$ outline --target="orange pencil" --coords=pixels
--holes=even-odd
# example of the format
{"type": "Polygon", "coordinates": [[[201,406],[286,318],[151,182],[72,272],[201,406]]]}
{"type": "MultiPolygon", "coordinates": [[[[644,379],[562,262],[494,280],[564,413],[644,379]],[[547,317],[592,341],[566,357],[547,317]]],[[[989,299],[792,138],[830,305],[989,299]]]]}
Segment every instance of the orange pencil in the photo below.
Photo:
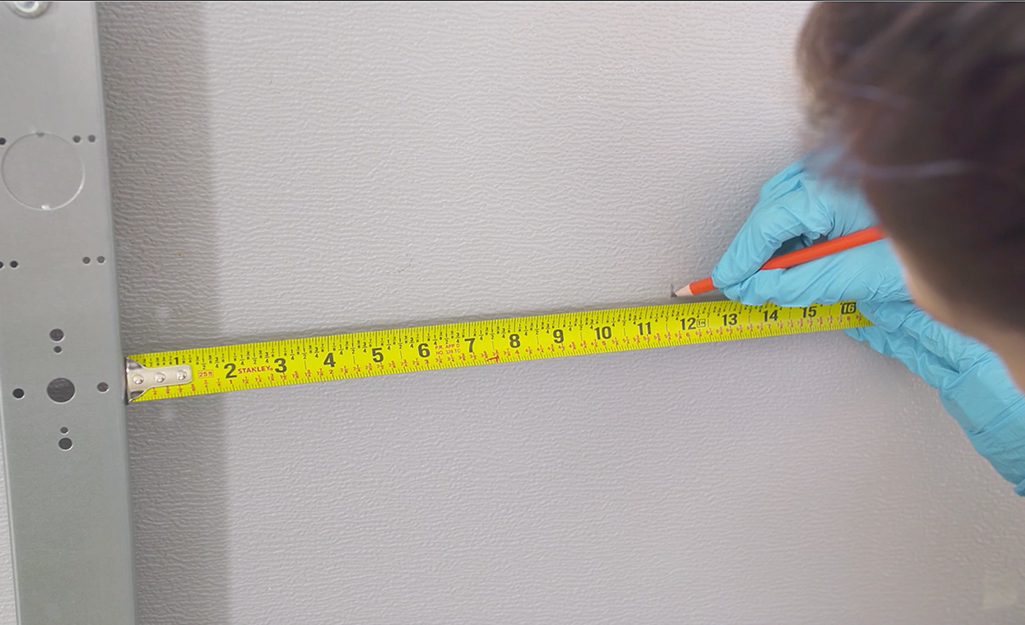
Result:
{"type": "MultiPolygon", "coordinates": [[[[856,232],[819,243],[781,255],[771,259],[761,266],[760,270],[781,269],[788,268],[885,238],[883,231],[879,226],[873,226],[856,232]]],[[[671,297],[681,297],[702,294],[716,289],[711,277],[692,282],[678,290],[672,289],[671,297]]]]}

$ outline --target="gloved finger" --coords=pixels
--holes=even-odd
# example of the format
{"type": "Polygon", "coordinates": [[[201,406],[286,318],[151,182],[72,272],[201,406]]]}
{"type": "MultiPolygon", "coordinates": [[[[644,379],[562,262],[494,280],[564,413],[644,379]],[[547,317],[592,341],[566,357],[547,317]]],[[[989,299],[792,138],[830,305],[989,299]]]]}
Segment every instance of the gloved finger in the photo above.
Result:
{"type": "Polygon", "coordinates": [[[957,370],[964,371],[982,361],[996,358],[995,354],[982,344],[936,321],[922,310],[917,310],[908,317],[903,324],[906,332],[919,340],[929,349],[935,353],[940,354],[954,365],[957,370]]]}
{"type": "Polygon", "coordinates": [[[858,301],[859,311],[877,327],[890,332],[896,332],[900,331],[905,320],[913,313],[919,309],[911,301],[882,302],[858,301]]]}
{"type": "Polygon", "coordinates": [[[940,389],[940,397],[943,404],[969,434],[978,434],[998,424],[1010,415],[1021,413],[1025,400],[1011,379],[1004,364],[995,356],[974,364],[969,368],[960,370],[958,376],[940,389]]]}
{"type": "Polygon", "coordinates": [[[886,242],[879,241],[783,270],[761,271],[735,285],[723,287],[721,292],[729,298],[750,305],[759,305],[767,301],[783,306],[807,306],[813,303],[830,304],[847,300],[909,300],[902,273],[886,242]],[[892,262],[879,262],[882,255],[888,255],[892,262]]]}
{"type": "Polygon", "coordinates": [[[983,346],[941,325],[915,306],[907,303],[866,303],[859,305],[864,315],[878,325],[872,327],[850,329],[847,334],[868,342],[876,351],[897,357],[928,383],[940,390],[940,398],[946,409],[969,435],[980,433],[1020,410],[1025,401],[999,358],[983,346]]]}
{"type": "Polygon", "coordinates": [[[865,302],[860,305],[861,312],[871,321],[878,326],[893,330],[899,327],[905,332],[922,343],[925,348],[941,356],[959,371],[965,371],[979,362],[997,357],[990,350],[980,343],[942,324],[931,317],[924,311],[910,303],[891,306],[882,305],[875,302],[865,302]]]}
{"type": "Polygon", "coordinates": [[[831,231],[832,223],[830,217],[818,204],[813,202],[802,188],[798,189],[784,195],[761,201],[756,205],[712,272],[713,283],[720,288],[734,285],[751,276],[788,241],[804,234],[813,240],[831,231]]]}
{"type": "Polygon", "coordinates": [[[761,186],[759,194],[759,203],[766,201],[774,201],[795,190],[800,186],[800,180],[798,176],[804,173],[805,169],[803,160],[797,160],[792,163],[773,176],[761,186]]]}
{"type": "Polygon", "coordinates": [[[909,370],[916,374],[932,387],[939,389],[947,387],[961,374],[940,356],[928,350],[918,341],[906,333],[900,331],[892,332],[877,326],[846,329],[848,335],[860,341],[867,342],[873,350],[902,362],[909,370]]]}
{"type": "Polygon", "coordinates": [[[1016,484],[1022,481],[1020,462],[1003,463],[1001,458],[1008,455],[1015,459],[1022,456],[1016,448],[1009,451],[1002,437],[1018,441],[996,428],[1025,411],[1025,398],[1010,380],[1006,370],[998,360],[972,367],[967,372],[954,370],[943,358],[931,352],[906,332],[890,332],[877,326],[844,330],[848,335],[868,343],[876,351],[900,360],[913,372],[939,391],[940,400],[948,412],[968,435],[976,449],[991,461],[1000,473],[1016,484]]]}

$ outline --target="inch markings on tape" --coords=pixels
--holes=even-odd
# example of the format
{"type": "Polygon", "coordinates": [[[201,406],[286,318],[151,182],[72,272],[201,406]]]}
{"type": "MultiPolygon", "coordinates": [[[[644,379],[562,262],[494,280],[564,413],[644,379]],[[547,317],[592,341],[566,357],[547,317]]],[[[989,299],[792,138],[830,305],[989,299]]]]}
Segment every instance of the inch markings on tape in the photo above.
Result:
{"type": "Polygon", "coordinates": [[[870,325],[852,302],[794,308],[771,305],[747,306],[729,301],[718,301],[598,310],[424,326],[142,354],[129,357],[128,393],[133,402],[192,396],[251,389],[492,364],[836,330],[870,325]],[[133,384],[142,384],[144,378],[160,385],[133,390],[133,384]]]}

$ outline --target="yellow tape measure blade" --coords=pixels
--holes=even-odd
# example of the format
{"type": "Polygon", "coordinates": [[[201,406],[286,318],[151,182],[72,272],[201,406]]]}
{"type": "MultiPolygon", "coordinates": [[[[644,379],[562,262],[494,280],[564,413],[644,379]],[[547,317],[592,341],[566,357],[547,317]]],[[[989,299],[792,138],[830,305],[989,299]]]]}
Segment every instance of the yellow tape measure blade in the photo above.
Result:
{"type": "MultiPolygon", "coordinates": [[[[794,308],[771,305],[748,306],[728,301],[610,309],[436,325],[143,354],[129,357],[146,369],[162,368],[170,372],[164,385],[145,390],[133,402],[402,373],[562,357],[845,329],[870,325],[852,302],[794,308]],[[175,384],[174,371],[191,370],[187,383],[175,384]]],[[[131,394],[133,382],[131,373],[127,382],[131,394]]]]}

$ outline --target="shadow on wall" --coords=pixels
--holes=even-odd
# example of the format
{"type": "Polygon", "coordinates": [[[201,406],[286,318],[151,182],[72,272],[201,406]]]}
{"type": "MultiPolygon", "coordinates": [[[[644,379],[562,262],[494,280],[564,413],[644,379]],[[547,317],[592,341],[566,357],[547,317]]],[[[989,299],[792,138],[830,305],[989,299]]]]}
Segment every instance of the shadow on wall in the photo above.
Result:
{"type": "MultiPolygon", "coordinates": [[[[210,343],[220,335],[214,194],[205,49],[204,6],[200,3],[102,3],[98,5],[118,260],[122,343],[126,354],[210,343]]],[[[134,527],[136,591],[140,623],[228,623],[228,529],[225,522],[229,498],[224,452],[226,437],[222,399],[215,397],[179,402],[156,402],[129,406],[128,417],[134,527]]]]}

